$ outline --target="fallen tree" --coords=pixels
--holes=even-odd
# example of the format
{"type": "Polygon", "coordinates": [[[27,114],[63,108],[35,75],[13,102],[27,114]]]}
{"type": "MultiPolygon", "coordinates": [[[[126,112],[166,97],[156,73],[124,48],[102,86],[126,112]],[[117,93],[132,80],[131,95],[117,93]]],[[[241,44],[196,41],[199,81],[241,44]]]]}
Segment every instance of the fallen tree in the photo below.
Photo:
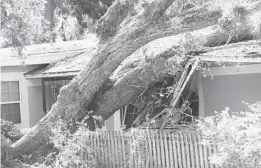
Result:
{"type": "Polygon", "coordinates": [[[194,41],[198,41],[201,46],[214,46],[231,42],[240,41],[254,38],[254,32],[256,24],[249,24],[247,17],[257,13],[260,6],[260,2],[254,3],[249,3],[248,6],[236,6],[231,9],[230,13],[225,13],[219,8],[209,8],[210,4],[203,6],[200,4],[184,4],[180,6],[171,0],[156,0],[152,2],[119,0],[112,5],[104,16],[98,21],[96,34],[100,37],[100,43],[98,48],[92,59],[78,75],[66,86],[62,88],[56,102],[46,116],[39,121],[37,125],[33,127],[31,132],[27,134],[11,146],[10,151],[10,156],[14,157],[20,154],[28,154],[46,145],[49,140],[50,130],[59,118],[69,122],[71,119],[78,120],[84,117],[88,111],[94,110],[94,114],[106,120],[118,109],[123,106],[128,104],[154,83],[163,80],[164,76],[170,72],[167,65],[173,65],[178,67],[174,73],[180,73],[183,69],[188,61],[194,57],[190,55],[192,47],[185,48],[191,44],[191,38],[183,38],[180,34],[186,33],[192,35],[194,41]],[[179,47],[170,46],[155,54],[134,54],[143,46],[156,39],[173,36],[173,39],[183,39],[182,45],[179,47]],[[173,5],[182,10],[172,15],[167,15],[167,10],[173,5]]]}

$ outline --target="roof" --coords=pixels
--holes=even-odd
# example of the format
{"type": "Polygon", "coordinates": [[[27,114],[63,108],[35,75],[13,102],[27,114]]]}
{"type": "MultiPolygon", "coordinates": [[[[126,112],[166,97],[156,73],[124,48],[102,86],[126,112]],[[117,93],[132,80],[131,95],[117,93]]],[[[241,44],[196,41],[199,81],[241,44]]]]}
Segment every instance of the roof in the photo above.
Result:
{"type": "Polygon", "coordinates": [[[252,41],[247,41],[235,43],[233,43],[221,46],[215,47],[211,47],[205,50],[207,51],[197,56],[203,61],[214,62],[230,62],[257,63],[261,63],[261,41],[259,40],[250,40],[252,41]]]}
{"type": "MultiPolygon", "coordinates": [[[[254,63],[258,62],[261,63],[261,41],[252,40],[252,41],[241,42],[237,43],[229,44],[223,46],[206,48],[205,52],[198,55],[195,57],[199,57],[202,61],[223,62],[245,62],[254,63]]],[[[26,78],[38,78],[59,77],[74,76],[78,74],[91,59],[94,54],[95,50],[94,48],[89,48],[86,52],[77,54],[51,64],[41,69],[37,69],[26,74],[25,73],[26,78]]],[[[172,46],[178,44],[178,40],[177,40],[176,36],[167,37],[155,40],[142,47],[132,54],[128,59],[139,59],[145,49],[147,54],[151,54],[155,55],[166,50],[172,46]]]]}
{"type": "MultiPolygon", "coordinates": [[[[84,67],[90,60],[94,54],[95,51],[94,46],[93,48],[89,48],[85,53],[80,53],[72,56],[68,56],[68,57],[62,60],[54,62],[48,65],[47,67],[36,69],[32,71],[25,74],[25,77],[29,79],[30,78],[44,78],[57,77],[61,77],[74,76],[78,74],[80,70],[82,70],[84,67]]],[[[148,55],[149,54],[154,54],[154,55],[164,51],[169,48],[171,48],[174,44],[177,45],[179,40],[180,39],[175,36],[168,36],[170,37],[166,37],[155,40],[145,45],[132,54],[130,57],[137,59],[142,55],[144,50],[146,50],[148,55]]]]}
{"type": "Polygon", "coordinates": [[[18,50],[14,48],[6,48],[0,49],[1,57],[1,67],[8,66],[31,65],[44,64],[48,64],[62,59],[67,57],[71,57],[79,54],[89,49],[90,48],[96,47],[98,41],[96,37],[95,36],[91,36],[86,40],[69,41],[56,43],[41,44],[26,46],[22,49],[22,55],[18,55],[18,50]]]}
{"type": "Polygon", "coordinates": [[[73,56],[67,57],[64,59],[63,60],[52,63],[47,66],[43,68],[36,69],[25,74],[25,77],[28,78],[42,78],[59,77],[74,76],[78,74],[78,72],[84,68],[85,64],[91,60],[93,53],[95,50],[91,48],[91,49],[88,50],[84,52],[82,52],[73,56]]]}

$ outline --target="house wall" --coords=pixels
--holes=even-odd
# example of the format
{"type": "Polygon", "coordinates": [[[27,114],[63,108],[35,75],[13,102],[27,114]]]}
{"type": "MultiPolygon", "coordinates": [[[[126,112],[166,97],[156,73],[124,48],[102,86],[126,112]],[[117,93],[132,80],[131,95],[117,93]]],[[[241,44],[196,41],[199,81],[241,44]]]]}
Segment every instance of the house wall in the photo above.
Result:
{"type": "Polygon", "coordinates": [[[42,103],[41,98],[42,98],[40,90],[41,87],[39,79],[31,81],[26,79],[23,74],[36,68],[38,67],[34,65],[35,66],[19,66],[5,67],[1,67],[1,81],[19,81],[20,99],[20,106],[21,120],[21,124],[16,125],[20,128],[26,128],[31,127],[36,123],[37,123],[42,116],[42,103]]]}
{"type": "Polygon", "coordinates": [[[115,115],[113,115],[105,121],[106,129],[109,130],[121,130],[121,121],[120,114],[120,110],[117,111],[113,114],[115,115]]]}
{"type": "MultiPolygon", "coordinates": [[[[20,99],[21,124],[16,124],[20,128],[26,128],[33,127],[45,114],[43,110],[42,90],[42,86],[41,79],[26,79],[23,74],[34,69],[38,67],[39,66],[34,65],[32,66],[19,66],[1,67],[1,81],[19,81],[20,99]]],[[[118,111],[106,121],[106,129],[109,130],[120,130],[121,126],[120,111],[118,111]]],[[[46,100],[48,111],[51,107],[51,102],[53,102],[54,101],[49,98],[52,98],[51,93],[50,87],[46,85],[46,100]]]]}
{"type": "Polygon", "coordinates": [[[28,80],[28,99],[29,107],[30,123],[30,127],[34,126],[45,114],[43,110],[42,90],[41,80],[39,79],[32,79],[28,80]]]}
{"type": "Polygon", "coordinates": [[[200,116],[209,116],[214,115],[214,111],[221,111],[228,107],[233,111],[243,111],[247,110],[247,106],[241,102],[256,103],[257,101],[261,101],[261,65],[248,65],[241,67],[231,67],[225,68],[221,67],[217,68],[212,68],[213,76],[202,77],[201,74],[199,74],[201,77],[199,77],[199,90],[200,96],[199,94],[200,104],[200,116]]]}
{"type": "Polygon", "coordinates": [[[106,120],[105,123],[106,130],[114,130],[114,116],[112,116],[106,120]]]}

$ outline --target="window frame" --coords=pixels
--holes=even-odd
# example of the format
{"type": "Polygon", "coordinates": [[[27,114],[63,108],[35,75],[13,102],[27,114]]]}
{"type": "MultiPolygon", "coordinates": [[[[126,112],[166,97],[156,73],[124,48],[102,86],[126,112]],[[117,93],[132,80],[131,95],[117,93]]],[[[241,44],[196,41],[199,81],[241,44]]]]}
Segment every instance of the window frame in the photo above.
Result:
{"type": "MultiPolygon", "coordinates": [[[[62,84],[61,88],[59,88],[59,93],[60,91],[60,89],[64,86],[68,84],[73,80],[73,76],[70,76],[66,77],[59,77],[47,78],[43,78],[41,79],[42,91],[42,98],[43,110],[45,114],[49,111],[53,104],[57,101],[57,97],[59,94],[55,96],[54,97],[52,90],[51,92],[47,92],[46,87],[50,87],[55,84],[62,84]],[[47,94],[51,94],[51,96],[54,100],[54,101],[51,105],[51,107],[49,107],[47,106],[47,102],[46,100],[47,94]]],[[[50,105],[49,102],[48,104],[50,105]]]]}
{"type": "MultiPolygon", "coordinates": [[[[2,82],[9,82],[9,86],[10,86],[10,82],[18,82],[18,87],[19,97],[19,101],[14,101],[2,102],[1,98],[0,100],[0,104],[3,105],[9,105],[19,103],[20,113],[20,122],[18,123],[13,123],[16,125],[21,125],[22,123],[22,102],[21,87],[21,80],[19,79],[15,80],[1,80],[1,88],[2,86],[2,82]]],[[[10,89],[8,92],[10,92],[11,93],[10,89]]],[[[1,93],[2,95],[2,91],[1,89],[1,93]]]]}

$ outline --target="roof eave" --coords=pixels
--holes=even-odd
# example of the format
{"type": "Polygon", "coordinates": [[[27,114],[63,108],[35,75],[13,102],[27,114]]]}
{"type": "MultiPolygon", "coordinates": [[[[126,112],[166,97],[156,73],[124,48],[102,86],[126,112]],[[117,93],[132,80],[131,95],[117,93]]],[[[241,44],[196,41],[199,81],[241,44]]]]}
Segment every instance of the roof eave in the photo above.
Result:
{"type": "Polygon", "coordinates": [[[197,59],[198,57],[201,61],[206,62],[219,62],[236,63],[261,63],[261,56],[259,53],[258,55],[244,56],[238,56],[234,57],[228,56],[221,56],[223,57],[217,56],[215,57],[206,55],[202,56],[203,55],[199,56],[196,56],[197,59]]]}
{"type": "Polygon", "coordinates": [[[72,71],[70,72],[59,72],[51,73],[35,74],[26,74],[24,75],[26,79],[34,79],[47,78],[62,77],[66,77],[75,76],[81,71],[72,71]]]}

